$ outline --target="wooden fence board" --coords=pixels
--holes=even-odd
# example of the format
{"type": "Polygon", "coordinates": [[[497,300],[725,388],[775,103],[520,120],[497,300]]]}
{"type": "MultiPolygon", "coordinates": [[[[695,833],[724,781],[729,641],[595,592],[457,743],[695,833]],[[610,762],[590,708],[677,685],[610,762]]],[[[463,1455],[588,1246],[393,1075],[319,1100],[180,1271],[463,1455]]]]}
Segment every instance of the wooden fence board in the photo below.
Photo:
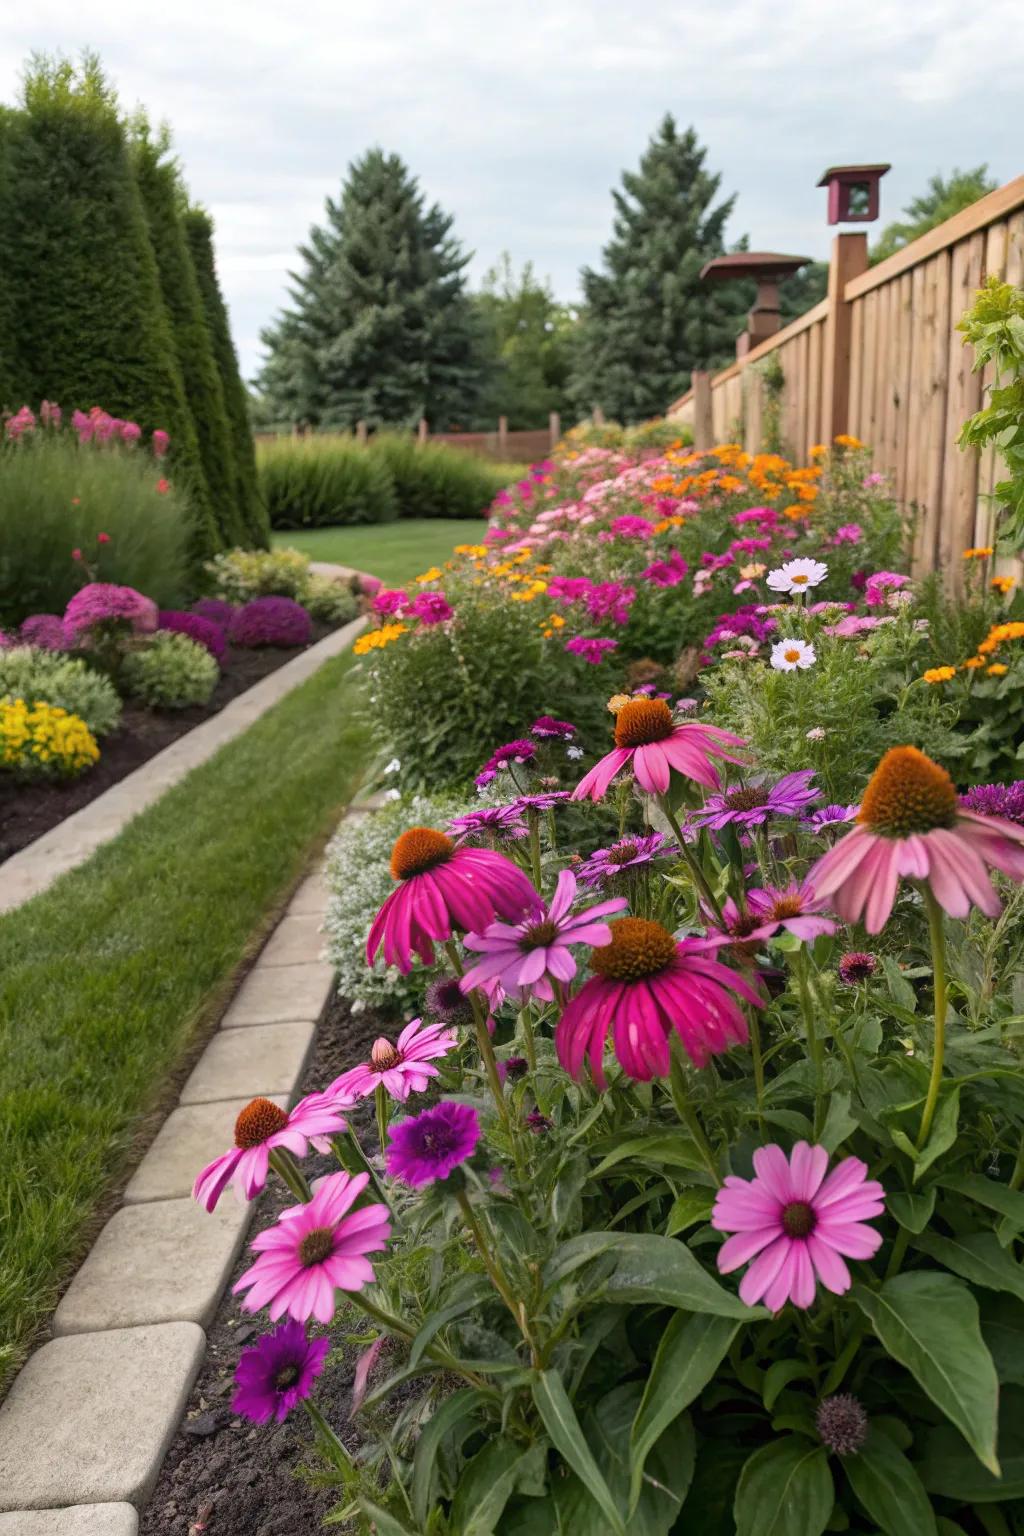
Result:
{"type": "Polygon", "coordinates": [[[951,265],[949,352],[947,364],[948,380],[942,513],[939,523],[938,567],[952,576],[954,584],[958,586],[962,577],[962,554],[973,542],[977,495],[979,456],[976,449],[960,450],[955,440],[964,421],[980,408],[982,379],[972,369],[972,353],[955,327],[980,284],[984,260],[985,236],[979,231],[952,248],[951,265]]]}

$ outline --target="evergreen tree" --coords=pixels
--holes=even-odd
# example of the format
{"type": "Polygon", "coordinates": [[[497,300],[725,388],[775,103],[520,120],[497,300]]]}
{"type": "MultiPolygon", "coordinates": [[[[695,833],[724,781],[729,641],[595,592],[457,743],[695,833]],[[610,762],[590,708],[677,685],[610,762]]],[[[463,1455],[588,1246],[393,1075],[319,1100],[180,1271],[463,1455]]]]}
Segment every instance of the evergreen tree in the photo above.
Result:
{"type": "Polygon", "coordinates": [[[661,413],[670,402],[689,387],[692,369],[719,367],[734,357],[736,336],[743,328],[744,300],[742,285],[701,284],[699,274],[707,260],[725,253],[725,227],[735,202],[734,196],[716,204],[721,178],[705,169],[706,153],[692,128],[680,134],[671,115],[666,115],[643,155],[638,172],[624,172],[621,190],[613,191],[615,214],[612,239],[604,249],[602,271],[583,269],[582,278],[586,306],[579,332],[570,391],[582,413],[600,406],[606,415],[630,423],[661,413]]]}
{"type": "Polygon", "coordinates": [[[241,376],[231,334],[227,311],[216,274],[212,219],[201,207],[188,207],[183,214],[186,236],[203,306],[216,368],[220,379],[231,438],[235,485],[234,505],[239,509],[243,531],[242,542],[249,547],[269,547],[269,518],[259,490],[251,425],[248,416],[248,395],[241,376]]]}
{"type": "MultiPolygon", "coordinates": [[[[19,375],[19,366],[16,358],[18,335],[11,292],[7,284],[0,280],[0,415],[17,410],[23,402],[16,399],[17,379],[19,375]]],[[[8,158],[8,139],[11,131],[13,114],[9,109],[0,106],[0,210],[4,209],[8,158]]]]}
{"type": "Polygon", "coordinates": [[[883,229],[878,241],[871,251],[870,259],[873,264],[887,257],[996,189],[997,182],[989,176],[987,163],[965,171],[954,169],[947,178],[938,173],[931,177],[924,193],[914,198],[903,210],[904,218],[891,223],[883,229]]]}
{"type": "Polygon", "coordinates": [[[163,128],[155,137],[141,113],[133,120],[131,141],[136,173],[157,263],[163,297],[172,325],[175,351],[197,437],[203,478],[201,494],[225,547],[247,542],[248,532],[242,507],[238,505],[233,445],[221,381],[214,359],[212,341],[184,229],[185,200],[176,163],[170,156],[169,134],[163,128]]]}
{"type": "Polygon", "coordinates": [[[492,426],[496,416],[505,415],[512,430],[526,430],[547,427],[550,411],[564,412],[568,403],[566,391],[570,367],[570,340],[575,320],[569,308],[555,301],[549,284],[539,282],[529,261],[517,274],[506,251],[486,276],[481,291],[474,300],[492,365],[480,411],[481,423],[492,426]]]}
{"type": "MultiPolygon", "coordinates": [[[[170,432],[174,478],[202,490],[198,442],[185,395],[127,138],[115,97],[94,57],[87,56],[78,70],[69,61],[35,58],[25,80],[21,110],[6,115],[4,171],[0,184],[0,284],[19,331],[11,378],[5,381],[15,403],[36,405],[45,396],[69,410],[97,405],[148,430],[158,427],[170,432]]],[[[194,535],[197,556],[220,542],[200,498],[194,535]]]]}
{"type": "Polygon", "coordinates": [[[318,425],[349,428],[362,418],[373,426],[410,426],[424,415],[438,431],[465,420],[475,411],[482,369],[480,329],[465,290],[464,270],[469,258],[451,232],[453,220],[436,205],[427,208],[417,183],[399,157],[375,148],[351,165],[339,200],[327,199],[325,225],[313,227],[307,244],[300,248],[302,270],[292,275],[291,306],[262,336],[269,355],[258,382],[274,416],[318,425]]]}

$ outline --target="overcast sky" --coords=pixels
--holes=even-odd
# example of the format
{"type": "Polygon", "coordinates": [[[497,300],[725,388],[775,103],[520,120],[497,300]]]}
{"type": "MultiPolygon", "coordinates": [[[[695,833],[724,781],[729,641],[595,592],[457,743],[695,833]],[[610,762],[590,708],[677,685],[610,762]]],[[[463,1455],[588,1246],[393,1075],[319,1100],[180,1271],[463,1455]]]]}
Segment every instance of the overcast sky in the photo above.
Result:
{"type": "Polygon", "coordinates": [[[0,1],[0,100],[13,100],[24,60],[31,51],[97,49],[126,106],[145,103],[152,117],[169,119],[191,191],[215,215],[220,273],[245,374],[250,376],[260,360],[259,331],[283,302],[293,253],[355,156],[375,142],[404,156],[430,197],[455,214],[457,233],[475,253],[471,274],[477,279],[505,248],[517,263],[530,258],[563,299],[577,296],[579,266],[597,261],[611,223],[610,187],[633,165],[664,111],[697,128],[725,190],[739,193],[729,237],[749,234],[753,247],[817,256],[828,253],[824,192],[814,186],[826,165],[891,160],[894,169],[882,184],[882,221],[893,217],[934,171],[986,162],[1001,184],[1024,170],[1019,93],[1024,56],[1023,0],[706,0],[645,0],[632,19],[622,0],[291,0],[104,0],[100,6],[73,0],[0,1]]]}

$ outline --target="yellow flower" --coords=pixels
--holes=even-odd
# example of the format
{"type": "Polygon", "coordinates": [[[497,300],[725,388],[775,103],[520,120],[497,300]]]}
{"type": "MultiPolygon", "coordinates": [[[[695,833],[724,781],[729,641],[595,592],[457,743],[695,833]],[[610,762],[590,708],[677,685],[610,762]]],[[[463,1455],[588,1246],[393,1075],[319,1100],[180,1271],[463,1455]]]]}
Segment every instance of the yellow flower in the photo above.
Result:
{"type": "Polygon", "coordinates": [[[861,440],[854,436],[849,434],[839,434],[834,438],[834,442],[839,446],[853,450],[862,449],[866,446],[861,440]]]}
{"type": "Polygon", "coordinates": [[[990,585],[992,589],[1005,596],[1011,591],[1015,584],[1014,578],[1007,576],[996,576],[991,579],[990,585]]]}
{"type": "Polygon", "coordinates": [[[76,774],[93,765],[101,756],[95,739],[82,719],[60,707],[41,702],[29,704],[22,698],[8,698],[0,703],[0,765],[30,773],[35,769],[37,776],[52,769],[66,775],[76,774]]]}
{"type": "Polygon", "coordinates": [[[396,623],[372,630],[359,636],[353,644],[353,653],[360,656],[366,654],[375,649],[382,649],[407,631],[408,625],[396,623]]]}
{"type": "Polygon", "coordinates": [[[553,629],[559,629],[564,627],[566,622],[565,618],[561,615],[553,612],[546,620],[538,621],[542,624],[546,624],[553,629]]]}
{"type": "Polygon", "coordinates": [[[438,579],[442,576],[442,572],[440,568],[436,566],[432,566],[429,570],[414,578],[418,584],[425,584],[438,579]]]}
{"type": "Polygon", "coordinates": [[[985,665],[985,660],[984,656],[978,655],[965,660],[963,664],[965,669],[974,670],[979,668],[985,665]]]}
{"type": "Polygon", "coordinates": [[[759,578],[764,573],[767,568],[765,564],[761,563],[753,563],[740,568],[740,577],[744,580],[753,580],[759,578]]]}
{"type": "Polygon", "coordinates": [[[464,544],[454,546],[454,553],[475,558],[480,558],[486,556],[488,547],[484,545],[464,544]]]}
{"type": "Polygon", "coordinates": [[[994,663],[987,668],[987,675],[995,677],[1005,675],[1009,670],[1007,665],[1000,663],[994,663]]]}
{"type": "Polygon", "coordinates": [[[819,458],[827,455],[829,450],[827,445],[819,443],[811,446],[809,450],[809,456],[812,458],[819,458]]]}
{"type": "Polygon", "coordinates": [[[967,549],[962,553],[965,560],[972,559],[982,559],[991,557],[994,551],[990,545],[986,547],[974,547],[967,549]]]}
{"type": "Polygon", "coordinates": [[[615,715],[626,705],[630,702],[630,696],[622,693],[612,696],[608,701],[606,708],[615,715]]]}
{"type": "Polygon", "coordinates": [[[549,564],[538,564],[535,568],[536,573],[540,575],[548,573],[552,570],[552,566],[549,564]]]}
{"type": "Polygon", "coordinates": [[[526,603],[534,600],[537,594],[532,588],[528,588],[514,592],[509,595],[509,601],[513,601],[526,603]]]}
{"type": "Polygon", "coordinates": [[[926,670],[922,676],[924,681],[930,684],[938,684],[951,680],[956,674],[956,668],[951,666],[941,666],[926,670]]]}

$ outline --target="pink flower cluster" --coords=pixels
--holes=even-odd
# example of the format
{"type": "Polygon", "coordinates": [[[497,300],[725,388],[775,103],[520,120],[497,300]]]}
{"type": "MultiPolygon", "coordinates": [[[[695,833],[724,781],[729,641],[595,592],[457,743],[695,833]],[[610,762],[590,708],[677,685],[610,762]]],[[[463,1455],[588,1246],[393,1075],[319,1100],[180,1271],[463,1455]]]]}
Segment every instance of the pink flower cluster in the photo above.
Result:
{"type": "Polygon", "coordinates": [[[70,644],[88,644],[91,632],[98,626],[112,625],[125,626],[135,632],[149,632],[157,629],[158,611],[152,600],[132,588],[109,583],[91,582],[82,588],[70,599],[64,614],[65,633],[70,644]]]}

